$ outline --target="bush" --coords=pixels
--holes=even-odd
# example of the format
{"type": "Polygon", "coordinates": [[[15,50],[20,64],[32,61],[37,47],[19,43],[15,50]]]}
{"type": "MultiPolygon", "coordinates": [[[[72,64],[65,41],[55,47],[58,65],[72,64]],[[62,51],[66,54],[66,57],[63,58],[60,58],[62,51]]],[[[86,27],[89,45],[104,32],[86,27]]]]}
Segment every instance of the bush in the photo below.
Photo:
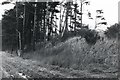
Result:
{"type": "Polygon", "coordinates": [[[114,38],[118,37],[117,34],[119,33],[120,29],[120,22],[119,24],[115,24],[108,28],[106,32],[105,30],[105,35],[109,38],[114,38]]]}
{"type": "Polygon", "coordinates": [[[61,39],[62,42],[66,41],[67,39],[75,36],[74,34],[76,33],[73,31],[67,31],[69,32],[65,32],[61,39]]]}
{"type": "Polygon", "coordinates": [[[100,36],[97,34],[99,33],[94,30],[89,30],[87,31],[86,32],[85,37],[84,37],[87,43],[90,44],[95,44],[98,39],[100,39],[100,36]]]}
{"type": "Polygon", "coordinates": [[[89,44],[95,44],[98,39],[100,39],[100,36],[97,34],[99,33],[94,30],[86,29],[87,28],[83,28],[78,30],[71,32],[73,31],[66,32],[63,36],[61,40],[62,41],[68,40],[67,39],[72,37],[79,36],[83,38],[85,38],[86,42],[89,44]]]}

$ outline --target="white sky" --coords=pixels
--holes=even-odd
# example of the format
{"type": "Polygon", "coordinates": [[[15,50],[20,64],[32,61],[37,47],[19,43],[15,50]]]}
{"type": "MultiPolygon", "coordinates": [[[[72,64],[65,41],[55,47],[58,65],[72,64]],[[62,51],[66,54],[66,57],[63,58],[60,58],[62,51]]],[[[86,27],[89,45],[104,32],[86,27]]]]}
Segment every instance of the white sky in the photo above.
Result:
{"type": "MultiPolygon", "coordinates": [[[[88,9],[92,14],[92,17],[95,18],[96,12],[96,10],[102,9],[104,12],[104,16],[109,25],[113,25],[114,23],[118,23],[118,1],[120,1],[120,0],[88,0],[86,1],[90,1],[90,6],[87,7],[85,4],[83,7],[84,9],[88,9]]],[[[2,17],[3,12],[4,14],[5,9],[9,9],[14,7],[13,6],[12,4],[7,4],[9,5],[0,5],[0,20],[2,17]]],[[[85,22],[87,21],[89,25],[90,24],[92,27],[95,22],[96,21],[92,20],[86,20],[84,18],[85,22]]],[[[0,0],[0,4],[2,1],[6,1],[4,0],[0,0]]]]}
{"type": "Polygon", "coordinates": [[[103,9],[104,13],[104,17],[105,17],[107,22],[108,22],[109,25],[111,25],[115,23],[118,23],[118,3],[120,0],[91,0],[91,7],[90,11],[91,9],[94,17],[95,13],[95,10],[99,9],[103,9]]]}

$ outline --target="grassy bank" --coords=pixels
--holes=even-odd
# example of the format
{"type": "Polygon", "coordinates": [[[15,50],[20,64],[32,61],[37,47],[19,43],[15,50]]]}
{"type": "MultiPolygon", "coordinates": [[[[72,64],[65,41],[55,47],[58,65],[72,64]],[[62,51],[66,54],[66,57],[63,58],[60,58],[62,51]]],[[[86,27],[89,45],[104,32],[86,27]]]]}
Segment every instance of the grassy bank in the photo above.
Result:
{"type": "Polygon", "coordinates": [[[117,69],[117,61],[118,63],[117,55],[118,57],[117,48],[117,41],[114,39],[110,39],[110,40],[106,38],[98,40],[96,43],[97,44],[91,45],[87,44],[84,38],[78,37],[74,37],[69,39],[64,42],[61,42],[57,44],[54,46],[53,47],[51,43],[46,44],[45,48],[39,49],[35,52],[31,52],[31,55],[26,54],[25,56],[28,57],[39,60],[40,61],[44,64],[54,65],[66,68],[70,68],[84,70],[89,70],[94,72],[96,69],[100,71],[107,70],[111,70],[113,71],[117,69]]]}

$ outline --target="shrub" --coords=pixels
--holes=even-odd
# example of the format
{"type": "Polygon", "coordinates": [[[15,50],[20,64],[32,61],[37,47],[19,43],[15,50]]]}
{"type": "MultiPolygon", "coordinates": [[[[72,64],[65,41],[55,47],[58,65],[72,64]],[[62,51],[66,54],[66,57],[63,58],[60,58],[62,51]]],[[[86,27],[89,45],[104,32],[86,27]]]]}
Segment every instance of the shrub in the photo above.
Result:
{"type": "Polygon", "coordinates": [[[65,32],[61,39],[62,42],[63,40],[63,42],[69,38],[76,36],[74,34],[76,33],[73,31],[67,31],[69,32],[65,32]]]}
{"type": "Polygon", "coordinates": [[[99,33],[94,30],[89,30],[87,31],[86,32],[85,37],[84,37],[87,43],[90,44],[95,44],[98,39],[100,39],[100,36],[97,34],[99,33]]]}
{"type": "Polygon", "coordinates": [[[79,36],[83,38],[85,38],[86,42],[89,44],[95,44],[98,39],[100,39],[100,36],[97,34],[99,33],[94,30],[86,29],[87,28],[83,28],[75,31],[70,31],[65,33],[62,38],[61,41],[63,41],[67,40],[67,39],[72,37],[79,36]]]}
{"type": "Polygon", "coordinates": [[[117,34],[119,33],[120,29],[120,22],[119,24],[115,24],[108,28],[106,32],[105,30],[105,35],[109,38],[114,38],[118,37],[117,34]]]}

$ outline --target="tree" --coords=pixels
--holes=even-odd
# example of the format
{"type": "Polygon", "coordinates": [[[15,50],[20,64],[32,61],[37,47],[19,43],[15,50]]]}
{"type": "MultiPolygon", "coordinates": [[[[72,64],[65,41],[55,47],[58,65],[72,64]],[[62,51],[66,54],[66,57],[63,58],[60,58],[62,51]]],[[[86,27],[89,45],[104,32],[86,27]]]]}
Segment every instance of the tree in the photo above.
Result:
{"type": "Polygon", "coordinates": [[[50,17],[50,26],[48,28],[48,41],[49,41],[53,31],[53,25],[54,27],[53,23],[54,15],[55,13],[59,13],[59,10],[55,9],[56,6],[59,5],[59,2],[49,2],[48,5],[50,6],[48,10],[51,14],[50,17]]]}
{"type": "MultiPolygon", "coordinates": [[[[18,48],[23,51],[23,52],[27,50],[27,51],[34,50],[37,43],[46,42],[46,40],[52,42],[53,42],[56,37],[57,39],[59,35],[60,37],[60,38],[73,35],[73,33],[77,34],[80,30],[79,31],[76,29],[81,29],[85,27],[80,25],[84,23],[82,23],[82,14],[83,14],[81,9],[82,7],[81,5],[85,4],[89,4],[90,3],[85,0],[81,2],[82,4],[80,5],[77,4],[79,3],[68,2],[62,3],[64,2],[59,3],[61,2],[17,2],[13,10],[14,10],[14,14],[15,15],[11,16],[15,18],[15,21],[12,21],[16,23],[14,27],[16,32],[17,38],[19,35],[17,42],[19,42],[19,47],[20,45],[22,46],[18,48]],[[60,20],[60,23],[58,28],[57,20],[60,20]],[[58,6],[60,6],[60,10],[59,11],[58,6]],[[60,14],[60,16],[57,16],[57,14],[60,14]],[[63,13],[62,11],[61,7],[62,9],[63,7],[63,13]]],[[[91,13],[89,12],[88,11],[88,16],[91,17],[91,13]]],[[[8,21],[11,21],[7,19],[5,19],[8,21]]],[[[6,27],[9,25],[5,25],[6,27]]],[[[9,28],[8,31],[9,32],[10,32],[9,28]]],[[[4,17],[3,17],[4,19],[6,18],[4,17]]],[[[12,12],[7,12],[10,13],[12,12]]],[[[6,28],[5,30],[7,30],[6,28]]],[[[8,14],[7,15],[8,17],[8,14]]]]}
{"type": "Polygon", "coordinates": [[[106,23],[105,18],[103,15],[104,11],[103,13],[103,10],[96,10],[97,16],[96,14],[95,25],[95,29],[96,29],[98,25],[107,25],[107,21],[106,23]],[[98,21],[97,23],[97,19],[103,20],[99,22],[98,21]],[[102,21],[103,21],[103,22],[102,23],[102,21]]]}
{"type": "Polygon", "coordinates": [[[18,48],[17,47],[17,37],[18,37],[16,33],[16,19],[15,14],[16,16],[15,11],[15,9],[13,9],[5,11],[5,14],[3,15],[2,22],[2,35],[3,35],[2,39],[3,43],[2,41],[3,45],[2,43],[3,47],[3,50],[7,49],[10,50],[13,48],[14,49],[18,48]]]}

